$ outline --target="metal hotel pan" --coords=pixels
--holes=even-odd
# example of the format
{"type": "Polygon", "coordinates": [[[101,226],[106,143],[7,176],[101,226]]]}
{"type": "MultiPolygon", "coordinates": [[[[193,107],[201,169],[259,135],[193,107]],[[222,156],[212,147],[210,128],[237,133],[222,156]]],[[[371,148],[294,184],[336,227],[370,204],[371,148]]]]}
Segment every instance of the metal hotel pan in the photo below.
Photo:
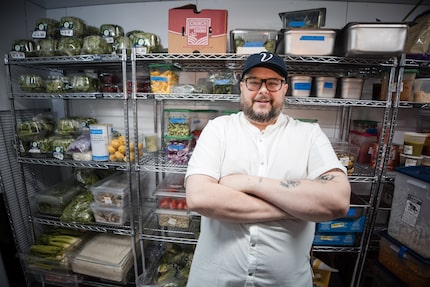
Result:
{"type": "Polygon", "coordinates": [[[360,23],[350,22],[338,33],[336,46],[337,52],[335,53],[341,56],[352,57],[356,56],[371,57],[389,57],[401,55],[405,47],[408,25],[403,23],[360,23]]]}

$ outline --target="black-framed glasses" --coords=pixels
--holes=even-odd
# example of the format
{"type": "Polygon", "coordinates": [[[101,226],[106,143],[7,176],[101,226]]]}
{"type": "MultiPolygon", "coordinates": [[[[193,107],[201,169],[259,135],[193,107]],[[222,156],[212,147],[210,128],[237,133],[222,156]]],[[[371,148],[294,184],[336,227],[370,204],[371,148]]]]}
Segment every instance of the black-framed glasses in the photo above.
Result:
{"type": "Polygon", "coordinates": [[[281,79],[273,78],[262,79],[253,77],[243,79],[248,90],[252,91],[256,91],[260,89],[261,88],[263,83],[265,83],[266,89],[271,92],[276,92],[280,90],[285,82],[285,81],[281,79]]]}

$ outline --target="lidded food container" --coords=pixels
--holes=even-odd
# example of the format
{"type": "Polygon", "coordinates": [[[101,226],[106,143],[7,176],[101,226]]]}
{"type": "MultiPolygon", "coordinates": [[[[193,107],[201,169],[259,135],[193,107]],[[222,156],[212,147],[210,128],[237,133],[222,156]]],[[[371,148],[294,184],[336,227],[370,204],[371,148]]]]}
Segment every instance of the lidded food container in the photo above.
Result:
{"type": "Polygon", "coordinates": [[[149,67],[150,73],[150,77],[151,89],[152,93],[161,93],[163,94],[171,92],[171,87],[178,84],[179,80],[179,74],[178,72],[179,68],[172,64],[151,64],[147,67],[149,67]]]}
{"type": "Polygon", "coordinates": [[[319,8],[317,9],[312,9],[302,10],[283,12],[279,13],[279,17],[280,17],[284,28],[312,28],[317,29],[321,27],[325,26],[326,8],[319,8]]]}
{"type": "Polygon", "coordinates": [[[177,164],[185,164],[188,162],[190,154],[192,150],[192,142],[193,136],[189,135],[190,136],[166,136],[164,137],[166,153],[167,153],[167,159],[170,163],[177,164]]]}
{"type": "Polygon", "coordinates": [[[337,46],[341,49],[340,54],[344,56],[359,56],[382,57],[399,56],[403,51],[405,46],[408,27],[408,25],[404,23],[383,23],[379,22],[371,23],[363,23],[349,22],[339,33],[337,46]]]}
{"type": "Polygon", "coordinates": [[[282,54],[304,56],[324,56],[333,54],[334,45],[336,37],[336,31],[331,29],[315,29],[297,28],[293,29],[281,30],[278,41],[277,53],[282,54]]]}
{"type": "Polygon", "coordinates": [[[267,51],[268,52],[274,53],[275,51],[276,44],[278,32],[277,30],[251,29],[236,29],[230,31],[230,48],[232,53],[243,54],[250,54],[267,51]]]}
{"type": "Polygon", "coordinates": [[[423,103],[430,103],[430,78],[420,78],[414,80],[414,93],[413,97],[414,102],[423,103]]]}
{"type": "MultiPolygon", "coordinates": [[[[401,90],[400,97],[400,101],[411,101],[413,100],[413,96],[412,91],[414,86],[414,82],[415,78],[419,71],[416,69],[405,69],[403,73],[402,85],[401,90]]],[[[389,79],[389,72],[387,71],[382,74],[381,81],[381,94],[380,99],[382,100],[386,100],[387,98],[387,91],[389,79]]],[[[393,99],[395,96],[395,92],[393,92],[392,95],[393,99]]]]}
{"type": "Polygon", "coordinates": [[[403,152],[405,155],[420,156],[421,156],[424,144],[426,140],[427,136],[427,134],[423,133],[409,132],[405,132],[404,135],[404,143],[403,152]]]}
{"type": "Polygon", "coordinates": [[[190,124],[191,114],[192,110],[186,109],[177,109],[171,108],[173,109],[164,109],[165,121],[165,135],[172,137],[186,137],[190,135],[190,124]]]}
{"type": "Polygon", "coordinates": [[[363,86],[364,80],[361,78],[342,78],[341,81],[341,98],[348,99],[360,99],[361,97],[363,86]]]}
{"type": "Polygon", "coordinates": [[[128,205],[128,199],[130,192],[129,182],[126,173],[119,172],[97,182],[93,185],[89,186],[89,190],[93,193],[94,201],[98,206],[117,207],[122,208],[128,205]]]}
{"type": "Polygon", "coordinates": [[[292,76],[291,78],[292,96],[299,97],[309,97],[311,92],[312,82],[312,77],[308,76],[292,76]]]}
{"type": "Polygon", "coordinates": [[[71,202],[73,198],[81,192],[81,186],[68,182],[64,183],[59,183],[48,189],[36,194],[35,197],[40,212],[46,214],[60,216],[67,205],[71,202]]]}
{"type": "Polygon", "coordinates": [[[334,98],[336,94],[337,78],[333,77],[317,77],[315,78],[316,86],[316,97],[327,98],[334,98]]]}

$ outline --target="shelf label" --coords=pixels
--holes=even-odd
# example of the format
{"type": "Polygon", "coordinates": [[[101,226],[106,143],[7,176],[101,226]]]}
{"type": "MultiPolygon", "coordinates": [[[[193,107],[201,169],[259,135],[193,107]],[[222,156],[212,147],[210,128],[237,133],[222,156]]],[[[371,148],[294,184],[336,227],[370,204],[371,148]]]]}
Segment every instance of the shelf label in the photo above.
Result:
{"type": "Polygon", "coordinates": [[[422,204],[422,200],[409,194],[407,197],[407,199],[404,211],[402,217],[402,221],[412,226],[415,226],[420,210],[422,204]]]}

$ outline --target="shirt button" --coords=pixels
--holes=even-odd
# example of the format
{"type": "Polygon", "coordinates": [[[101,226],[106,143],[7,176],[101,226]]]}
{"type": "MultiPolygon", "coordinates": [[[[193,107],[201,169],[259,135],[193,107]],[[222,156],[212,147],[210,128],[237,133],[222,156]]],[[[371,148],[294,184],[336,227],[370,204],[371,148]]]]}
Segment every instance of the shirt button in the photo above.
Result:
{"type": "Polygon", "coordinates": [[[256,245],[257,244],[253,243],[252,242],[251,247],[255,247],[256,245]]]}
{"type": "Polygon", "coordinates": [[[253,273],[251,272],[247,274],[250,276],[253,276],[253,273]]]}

